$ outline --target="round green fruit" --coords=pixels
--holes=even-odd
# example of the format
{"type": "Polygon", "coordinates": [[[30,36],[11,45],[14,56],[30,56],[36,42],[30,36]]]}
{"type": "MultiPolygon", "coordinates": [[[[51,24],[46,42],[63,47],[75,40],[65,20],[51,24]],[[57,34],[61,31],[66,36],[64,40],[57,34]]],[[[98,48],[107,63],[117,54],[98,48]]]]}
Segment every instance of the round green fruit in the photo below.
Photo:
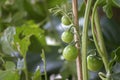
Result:
{"type": "Polygon", "coordinates": [[[73,41],[74,35],[72,32],[68,31],[64,31],[61,36],[62,41],[67,43],[71,43],[69,42],[73,41]]]}
{"type": "Polygon", "coordinates": [[[95,71],[95,72],[101,69],[103,65],[102,59],[99,57],[95,55],[90,55],[88,56],[87,57],[87,66],[90,71],[95,71]]]}
{"type": "Polygon", "coordinates": [[[75,60],[77,58],[78,52],[77,48],[76,47],[72,45],[69,45],[65,47],[63,51],[63,56],[66,60],[71,61],[75,60]]]}
{"type": "Polygon", "coordinates": [[[62,24],[66,25],[67,26],[71,24],[71,23],[68,17],[67,16],[63,16],[61,19],[62,24]]]}

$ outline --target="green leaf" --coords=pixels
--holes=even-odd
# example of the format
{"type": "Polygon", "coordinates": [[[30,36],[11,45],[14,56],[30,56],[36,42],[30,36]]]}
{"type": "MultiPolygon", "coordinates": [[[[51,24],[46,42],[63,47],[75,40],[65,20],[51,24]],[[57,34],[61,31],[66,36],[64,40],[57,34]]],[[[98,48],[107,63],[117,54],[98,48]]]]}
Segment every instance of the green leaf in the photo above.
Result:
{"type": "Polygon", "coordinates": [[[117,55],[116,61],[120,63],[120,47],[118,47],[115,52],[116,57],[117,55]]]}
{"type": "Polygon", "coordinates": [[[12,45],[13,43],[15,32],[15,27],[8,27],[4,32],[0,39],[0,42],[3,53],[7,54],[8,55],[14,55],[15,50],[14,49],[12,45]]]}
{"type": "Polygon", "coordinates": [[[57,5],[61,5],[61,4],[66,2],[68,0],[47,0],[47,4],[49,8],[55,7],[57,5]]]}
{"type": "Polygon", "coordinates": [[[9,70],[7,71],[0,71],[0,80],[20,80],[20,77],[17,71],[9,70]]]}
{"type": "Polygon", "coordinates": [[[112,52],[112,56],[115,61],[119,63],[120,63],[120,47],[117,48],[117,49],[112,52]]]}
{"type": "Polygon", "coordinates": [[[15,62],[7,61],[4,65],[6,70],[15,70],[16,66],[14,63],[15,62]]]}
{"type": "Polygon", "coordinates": [[[112,5],[110,4],[106,4],[103,8],[103,10],[106,14],[108,18],[112,18],[113,14],[112,9],[112,5]]]}
{"type": "Polygon", "coordinates": [[[116,6],[120,7],[120,0],[112,0],[112,1],[116,6]]]}
{"type": "MultiPolygon", "coordinates": [[[[31,37],[34,36],[37,38],[41,45],[42,46],[46,46],[45,38],[44,33],[44,31],[38,27],[38,25],[30,21],[30,23],[28,20],[28,22],[21,26],[22,27],[17,27],[16,30],[16,35],[14,37],[15,39],[14,40],[16,48],[20,53],[22,56],[25,56],[27,51],[28,51],[29,47],[31,44],[31,37]]],[[[34,42],[37,44],[39,43],[34,42]]],[[[39,47],[38,49],[40,49],[39,47]]]]}
{"type": "Polygon", "coordinates": [[[38,67],[34,74],[33,79],[31,80],[42,80],[41,76],[40,67],[38,67]]]}

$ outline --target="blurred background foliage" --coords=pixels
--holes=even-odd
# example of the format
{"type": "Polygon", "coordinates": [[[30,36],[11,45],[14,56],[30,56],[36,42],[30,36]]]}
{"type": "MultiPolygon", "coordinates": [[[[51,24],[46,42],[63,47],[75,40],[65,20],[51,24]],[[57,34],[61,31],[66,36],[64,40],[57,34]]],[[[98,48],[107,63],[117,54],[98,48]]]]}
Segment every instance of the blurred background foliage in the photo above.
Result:
{"type": "MultiPolygon", "coordinates": [[[[31,42],[27,51],[27,65],[29,73],[31,73],[35,71],[38,65],[42,66],[41,67],[41,71],[43,74],[44,70],[43,67],[43,63],[40,56],[41,52],[42,49],[46,50],[45,51],[47,66],[46,66],[49,79],[50,79],[51,75],[54,76],[61,74],[61,75],[63,79],[64,80],[69,77],[69,80],[73,80],[71,79],[77,80],[76,77],[76,67],[75,62],[66,62],[61,55],[63,49],[66,44],[62,42],[60,36],[61,34],[66,28],[62,26],[60,19],[62,15],[59,14],[56,16],[49,12],[49,9],[54,7],[58,5],[61,7],[66,7],[70,6],[71,2],[70,0],[0,0],[0,48],[0,69],[2,70],[6,69],[3,65],[4,62],[11,61],[15,62],[16,64],[21,62],[22,60],[21,55],[14,49],[12,45],[12,41],[14,40],[15,28],[21,27],[26,24],[25,28],[27,32],[27,27],[30,31],[31,34],[33,30],[29,28],[38,26],[44,33],[42,34],[42,38],[38,39],[37,37],[33,36],[30,37],[30,42],[31,42]]],[[[120,34],[119,36],[120,28],[120,18],[115,16],[119,16],[120,9],[113,8],[114,13],[112,19],[108,19],[104,13],[103,12],[101,8],[100,7],[100,12],[101,24],[104,37],[106,46],[108,51],[109,58],[111,58],[112,49],[113,50],[120,46],[120,34]]],[[[82,28],[84,18],[83,17],[84,15],[85,5],[82,0],[78,0],[79,2],[79,18],[80,28],[82,28]]],[[[90,72],[90,80],[98,80],[98,75],[94,72],[90,72]]],[[[89,45],[88,50],[93,49],[94,49],[94,43],[90,41],[88,45],[89,45]]],[[[89,27],[89,37],[92,38],[91,32],[89,27]]],[[[18,72],[15,71],[15,73],[12,73],[11,76],[18,72]]],[[[11,73],[12,72],[8,71],[7,72],[11,73]]],[[[16,76],[18,78],[19,78],[17,74],[16,76]]],[[[120,65],[117,65],[117,67],[120,66],[120,65]]],[[[27,44],[23,44],[23,46],[25,45],[27,44]]],[[[15,66],[14,64],[11,66],[15,66]]],[[[8,73],[4,74],[8,75],[8,73]]],[[[11,79],[9,80],[13,80],[15,79],[11,79]]],[[[2,74],[1,71],[0,74],[2,74]]],[[[6,63],[9,64],[11,63],[6,63]]]]}

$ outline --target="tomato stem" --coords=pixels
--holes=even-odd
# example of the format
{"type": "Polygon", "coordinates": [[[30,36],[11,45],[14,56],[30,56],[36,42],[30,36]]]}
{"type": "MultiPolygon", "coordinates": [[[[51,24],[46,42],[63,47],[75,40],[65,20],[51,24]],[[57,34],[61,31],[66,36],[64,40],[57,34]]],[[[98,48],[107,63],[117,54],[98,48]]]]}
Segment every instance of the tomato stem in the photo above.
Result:
{"type": "Polygon", "coordinates": [[[82,36],[82,69],[83,67],[82,71],[83,75],[83,80],[88,80],[88,75],[87,62],[87,47],[88,33],[88,28],[89,20],[89,16],[91,9],[92,4],[92,0],[88,0],[86,7],[84,19],[83,29],[82,36]]]}
{"type": "Polygon", "coordinates": [[[28,80],[28,74],[27,67],[26,56],[22,57],[24,58],[24,70],[25,76],[25,80],[28,80]]]}
{"type": "Polygon", "coordinates": [[[74,33],[74,39],[76,43],[77,41],[76,46],[78,50],[78,56],[76,60],[77,72],[78,80],[83,80],[82,75],[82,65],[81,61],[82,63],[81,59],[80,46],[80,38],[79,34],[80,32],[78,18],[78,0],[72,0],[72,4],[73,16],[74,20],[73,18],[74,22],[74,31],[75,35],[74,33]]]}
{"type": "Polygon", "coordinates": [[[98,51],[98,52],[102,58],[106,71],[107,72],[109,72],[108,64],[108,60],[107,53],[105,46],[104,41],[102,34],[101,28],[100,27],[100,23],[98,15],[97,8],[99,1],[100,0],[97,0],[94,6],[92,14],[92,20],[91,24],[93,37],[96,47],[98,51]],[[95,30],[96,28],[96,33],[98,34],[95,34],[95,30]],[[94,22],[95,20],[95,24],[94,26],[94,22]],[[96,36],[97,36],[97,37],[96,38],[96,36]]]}

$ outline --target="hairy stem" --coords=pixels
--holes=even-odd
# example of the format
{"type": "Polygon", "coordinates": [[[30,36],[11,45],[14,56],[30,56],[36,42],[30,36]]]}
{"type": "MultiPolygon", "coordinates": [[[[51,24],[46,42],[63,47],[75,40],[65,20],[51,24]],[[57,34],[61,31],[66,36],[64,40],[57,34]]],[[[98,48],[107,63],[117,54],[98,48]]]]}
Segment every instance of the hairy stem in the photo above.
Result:
{"type": "Polygon", "coordinates": [[[91,11],[92,0],[88,0],[86,7],[84,19],[83,29],[82,38],[82,66],[83,70],[82,68],[83,72],[82,70],[83,76],[83,80],[88,80],[88,75],[87,62],[87,47],[88,33],[88,29],[89,19],[90,9],[91,11]]]}
{"type": "Polygon", "coordinates": [[[108,72],[108,60],[106,48],[104,42],[103,35],[102,37],[102,32],[100,27],[100,23],[98,15],[98,14],[97,10],[95,13],[95,17],[94,18],[96,22],[95,21],[96,28],[98,39],[99,44],[101,51],[103,54],[101,56],[103,60],[103,62],[105,66],[106,71],[108,72]]]}
{"type": "Polygon", "coordinates": [[[108,61],[107,52],[105,47],[103,38],[102,33],[100,26],[100,23],[98,15],[97,8],[99,1],[100,0],[97,0],[95,4],[93,9],[92,16],[91,24],[93,37],[95,44],[96,47],[100,56],[101,56],[106,70],[107,73],[108,71],[108,61]],[[95,33],[95,28],[97,33],[96,35],[95,33]],[[94,24],[95,21],[95,26],[94,24]],[[97,36],[97,37],[96,38],[96,36],[97,36]]]}
{"type": "Polygon", "coordinates": [[[77,72],[78,80],[83,80],[82,77],[82,66],[81,61],[82,63],[81,59],[80,46],[80,38],[79,33],[80,33],[78,19],[78,3],[77,5],[78,1],[76,0],[72,0],[72,5],[73,13],[74,23],[75,29],[74,30],[75,34],[75,38],[74,39],[76,43],[77,41],[76,46],[77,48],[79,53],[77,59],[76,60],[77,72]]]}

